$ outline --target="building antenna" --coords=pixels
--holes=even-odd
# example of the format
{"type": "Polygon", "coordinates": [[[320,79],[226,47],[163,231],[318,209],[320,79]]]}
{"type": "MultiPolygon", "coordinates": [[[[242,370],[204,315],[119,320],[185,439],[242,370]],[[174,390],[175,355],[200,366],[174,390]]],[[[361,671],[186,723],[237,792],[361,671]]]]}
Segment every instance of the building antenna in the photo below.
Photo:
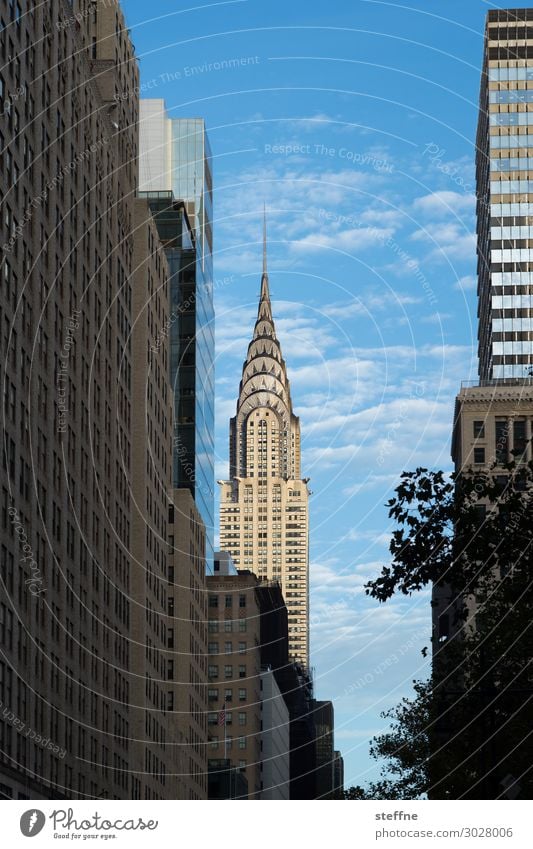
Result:
{"type": "Polygon", "coordinates": [[[264,201],[263,220],[263,274],[266,275],[267,273],[267,244],[266,221],[266,205],[264,201]]]}

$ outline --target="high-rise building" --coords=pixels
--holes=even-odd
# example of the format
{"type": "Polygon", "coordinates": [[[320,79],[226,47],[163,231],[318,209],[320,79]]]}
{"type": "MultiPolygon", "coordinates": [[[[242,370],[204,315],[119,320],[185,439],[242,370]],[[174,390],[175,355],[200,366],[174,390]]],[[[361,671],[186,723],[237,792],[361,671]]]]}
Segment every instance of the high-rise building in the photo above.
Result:
{"type": "Polygon", "coordinates": [[[207,620],[208,616],[205,559],[205,528],[196,504],[189,490],[184,488],[172,491],[168,530],[168,581],[166,590],[169,618],[167,636],[168,649],[173,651],[167,656],[167,695],[169,710],[173,711],[172,722],[178,736],[180,791],[177,799],[207,799],[207,620]]]}
{"type": "Polygon", "coordinates": [[[308,479],[301,479],[300,462],[300,423],[293,410],[288,377],[272,314],[267,267],[265,231],[263,254],[263,269],[257,318],[242,373],[236,415],[230,422],[230,480],[221,481],[220,532],[220,547],[230,552],[238,569],[254,569],[260,579],[277,581],[281,584],[288,611],[290,658],[308,669],[309,663],[309,576],[308,479]]]}
{"type": "MultiPolygon", "coordinates": [[[[7,798],[172,798],[172,734],[165,702],[165,623],[160,581],[165,569],[165,527],[167,482],[135,478],[133,466],[147,452],[140,433],[152,408],[135,409],[134,398],[146,395],[147,348],[136,343],[146,331],[146,311],[132,329],[138,295],[151,303],[154,332],[164,324],[165,294],[154,294],[168,275],[152,224],[136,219],[143,244],[143,281],[136,273],[135,199],[137,175],[138,72],[128,32],[118,2],[24,4],[0,2],[2,69],[0,77],[1,219],[5,226],[1,262],[2,381],[4,388],[0,611],[2,715],[0,719],[0,793],[7,798]],[[151,603],[152,622],[140,623],[151,603]],[[151,534],[147,552],[139,532],[151,534]],[[143,494],[143,503],[133,506],[134,492],[143,494]],[[133,559],[142,553],[142,573],[133,559]],[[143,648],[133,648],[137,635],[143,648]]],[[[162,404],[152,430],[158,453],[153,470],[165,478],[165,426],[170,389],[163,369],[164,347],[152,361],[159,371],[150,400],[162,404]]]]}
{"type": "Polygon", "coordinates": [[[479,376],[482,381],[506,378],[523,378],[533,373],[533,8],[490,10],[487,14],[477,142],[477,208],[479,325],[479,376]]]}
{"type": "Polygon", "coordinates": [[[212,573],[214,529],[214,324],[212,256],[212,184],[211,153],[203,119],[172,119],[168,117],[163,99],[140,100],[140,195],[148,197],[166,250],[171,271],[170,372],[175,395],[173,482],[174,489],[188,488],[195,500],[206,529],[206,561],[208,572],[212,573]]]}
{"type": "Polygon", "coordinates": [[[335,757],[334,742],[334,716],[333,705],[331,701],[318,701],[314,700],[313,706],[316,740],[316,798],[325,800],[334,798],[335,777],[334,772],[335,757]]]}
{"type": "Polygon", "coordinates": [[[209,703],[208,724],[208,759],[212,771],[226,770],[228,760],[231,768],[241,771],[247,779],[247,799],[259,799],[261,790],[261,704],[260,609],[255,590],[257,583],[256,576],[250,572],[230,573],[225,571],[208,577],[208,674],[209,680],[208,699],[209,703]]]}

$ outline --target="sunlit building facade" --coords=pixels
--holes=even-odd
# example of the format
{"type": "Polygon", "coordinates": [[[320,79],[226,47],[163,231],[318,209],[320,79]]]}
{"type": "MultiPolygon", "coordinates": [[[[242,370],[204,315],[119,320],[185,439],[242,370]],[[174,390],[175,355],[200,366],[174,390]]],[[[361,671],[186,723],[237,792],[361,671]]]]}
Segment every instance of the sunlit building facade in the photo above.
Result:
{"type": "Polygon", "coordinates": [[[531,375],[533,368],[533,8],[488,11],[487,19],[477,142],[477,204],[479,326],[479,376],[482,381],[507,378],[523,378],[531,375]]]}
{"type": "Polygon", "coordinates": [[[221,481],[220,532],[220,548],[229,551],[238,569],[252,569],[260,579],[279,581],[288,610],[290,660],[309,667],[309,559],[308,492],[307,479],[301,479],[300,460],[300,423],[293,410],[286,367],[276,333],[271,306],[265,244],[258,316],[243,368],[236,413],[230,422],[230,480],[221,481]]]}

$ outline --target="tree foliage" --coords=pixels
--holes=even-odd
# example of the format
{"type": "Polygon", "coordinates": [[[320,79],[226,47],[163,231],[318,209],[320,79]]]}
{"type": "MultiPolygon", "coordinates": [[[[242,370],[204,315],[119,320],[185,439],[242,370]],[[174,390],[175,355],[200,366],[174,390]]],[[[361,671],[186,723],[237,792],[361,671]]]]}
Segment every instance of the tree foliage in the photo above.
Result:
{"type": "Polygon", "coordinates": [[[454,614],[449,635],[433,634],[433,674],[429,682],[414,682],[415,695],[381,715],[392,723],[388,731],[372,739],[371,756],[385,761],[380,780],[362,788],[354,788],[346,798],[412,799],[425,797],[445,799],[514,797],[531,798],[533,775],[531,712],[533,705],[533,632],[531,627],[533,538],[533,464],[512,463],[477,472],[451,476],[421,468],[404,474],[393,498],[388,502],[389,514],[397,525],[390,544],[391,562],[365,589],[370,596],[383,603],[397,593],[410,594],[432,584],[447,601],[446,609],[454,614]]]}

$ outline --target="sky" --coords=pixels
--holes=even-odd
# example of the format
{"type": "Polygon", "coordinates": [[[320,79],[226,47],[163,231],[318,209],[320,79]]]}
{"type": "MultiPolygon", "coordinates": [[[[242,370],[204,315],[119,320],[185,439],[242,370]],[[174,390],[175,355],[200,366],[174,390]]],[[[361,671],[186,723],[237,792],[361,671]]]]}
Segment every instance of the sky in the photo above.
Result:
{"type": "Polygon", "coordinates": [[[164,98],[170,117],[203,117],[208,126],[214,169],[214,270],[216,326],[216,479],[228,476],[228,418],[234,414],[241,370],[257,309],[261,268],[262,209],[267,206],[269,273],[275,321],[289,375],[294,406],[302,427],[302,475],[311,477],[311,648],[317,698],[335,702],[335,746],[343,752],[346,787],[376,778],[379,767],[369,756],[368,740],[389,726],[380,714],[411,694],[412,681],[429,676],[429,660],[420,653],[430,640],[429,591],[379,604],[365,595],[364,587],[389,561],[388,545],[392,528],[386,506],[402,471],[421,466],[449,470],[454,397],[463,382],[477,379],[477,330],[474,170],[476,124],[485,14],[499,5],[478,0],[404,3],[375,0],[336,0],[330,3],[295,0],[236,0],[198,5],[168,0],[122,0],[141,67],[141,96],[164,98]]]}

